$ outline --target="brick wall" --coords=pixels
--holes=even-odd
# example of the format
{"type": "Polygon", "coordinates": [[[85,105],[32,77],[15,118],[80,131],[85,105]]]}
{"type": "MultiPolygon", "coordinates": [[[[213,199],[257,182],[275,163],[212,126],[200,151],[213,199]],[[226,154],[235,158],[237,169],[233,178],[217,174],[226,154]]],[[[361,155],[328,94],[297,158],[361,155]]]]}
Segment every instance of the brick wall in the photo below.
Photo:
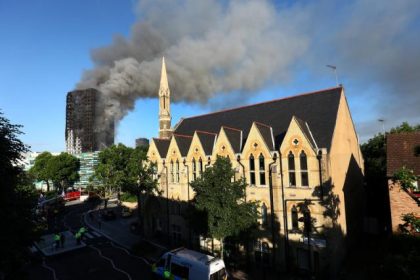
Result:
{"type": "Polygon", "coordinates": [[[389,190],[389,194],[391,214],[392,226],[392,231],[394,232],[398,231],[398,225],[403,223],[402,218],[401,220],[401,215],[408,213],[412,213],[413,212],[416,216],[420,216],[420,208],[417,203],[407,192],[400,188],[399,184],[393,184],[392,180],[388,181],[389,190]]]}

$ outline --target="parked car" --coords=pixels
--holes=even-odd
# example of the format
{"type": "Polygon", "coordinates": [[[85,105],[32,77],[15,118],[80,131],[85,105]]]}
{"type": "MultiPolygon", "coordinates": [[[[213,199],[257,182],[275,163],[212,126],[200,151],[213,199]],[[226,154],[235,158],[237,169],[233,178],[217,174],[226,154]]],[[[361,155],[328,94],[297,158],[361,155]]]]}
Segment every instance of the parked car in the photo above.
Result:
{"type": "Polygon", "coordinates": [[[125,218],[130,217],[133,215],[133,210],[127,207],[125,207],[123,206],[121,210],[121,217],[125,218]]]}
{"type": "Polygon", "coordinates": [[[116,216],[114,211],[109,209],[102,211],[101,214],[101,218],[104,220],[109,221],[107,220],[112,220],[116,219],[116,216]]]}

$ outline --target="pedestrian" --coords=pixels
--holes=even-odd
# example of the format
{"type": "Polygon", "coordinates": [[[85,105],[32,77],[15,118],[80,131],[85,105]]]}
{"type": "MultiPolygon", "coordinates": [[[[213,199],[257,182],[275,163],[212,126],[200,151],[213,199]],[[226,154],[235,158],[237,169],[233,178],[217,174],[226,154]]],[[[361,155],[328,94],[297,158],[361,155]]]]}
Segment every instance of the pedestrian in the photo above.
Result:
{"type": "Polygon", "coordinates": [[[55,249],[58,249],[60,245],[60,235],[56,232],[54,235],[55,249]]]}
{"type": "Polygon", "coordinates": [[[85,227],[83,225],[79,230],[79,232],[81,236],[82,238],[83,236],[86,232],[87,231],[85,227]]]}
{"type": "Polygon", "coordinates": [[[60,238],[61,248],[65,247],[64,246],[65,240],[65,234],[61,233],[60,234],[60,238]]]}

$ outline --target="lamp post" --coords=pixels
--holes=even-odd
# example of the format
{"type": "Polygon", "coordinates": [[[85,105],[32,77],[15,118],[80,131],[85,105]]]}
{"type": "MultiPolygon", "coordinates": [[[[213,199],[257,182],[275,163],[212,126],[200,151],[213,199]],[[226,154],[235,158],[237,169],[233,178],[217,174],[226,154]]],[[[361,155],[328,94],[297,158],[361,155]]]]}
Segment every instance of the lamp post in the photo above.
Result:
{"type": "Polygon", "coordinates": [[[382,130],[384,138],[385,140],[385,119],[378,119],[379,122],[382,123],[382,130]]]}
{"type": "Polygon", "coordinates": [[[337,67],[333,65],[326,65],[326,67],[333,69],[334,73],[335,73],[336,83],[337,87],[339,85],[338,82],[337,67]]]}

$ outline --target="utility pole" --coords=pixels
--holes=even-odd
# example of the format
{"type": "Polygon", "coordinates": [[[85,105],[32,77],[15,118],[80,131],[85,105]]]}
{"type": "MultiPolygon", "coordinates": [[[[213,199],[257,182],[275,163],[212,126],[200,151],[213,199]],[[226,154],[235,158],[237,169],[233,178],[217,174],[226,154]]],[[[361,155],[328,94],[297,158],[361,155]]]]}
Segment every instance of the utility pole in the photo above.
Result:
{"type": "Polygon", "coordinates": [[[385,124],[384,126],[385,122],[385,119],[378,119],[379,122],[382,123],[382,129],[384,140],[385,138],[385,124]]]}

